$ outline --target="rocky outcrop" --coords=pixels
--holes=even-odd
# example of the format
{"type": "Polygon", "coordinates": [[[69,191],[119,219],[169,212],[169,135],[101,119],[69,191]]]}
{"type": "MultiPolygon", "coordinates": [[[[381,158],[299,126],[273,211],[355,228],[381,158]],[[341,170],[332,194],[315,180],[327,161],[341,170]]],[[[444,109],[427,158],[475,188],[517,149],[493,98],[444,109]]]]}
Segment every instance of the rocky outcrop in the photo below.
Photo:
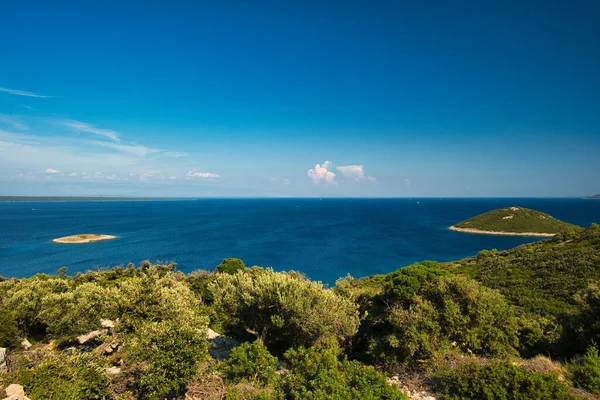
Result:
{"type": "Polygon", "coordinates": [[[209,353],[215,360],[220,361],[229,358],[230,353],[233,348],[237,347],[240,343],[236,340],[232,338],[227,337],[216,332],[209,328],[207,332],[207,337],[209,344],[209,353]]]}

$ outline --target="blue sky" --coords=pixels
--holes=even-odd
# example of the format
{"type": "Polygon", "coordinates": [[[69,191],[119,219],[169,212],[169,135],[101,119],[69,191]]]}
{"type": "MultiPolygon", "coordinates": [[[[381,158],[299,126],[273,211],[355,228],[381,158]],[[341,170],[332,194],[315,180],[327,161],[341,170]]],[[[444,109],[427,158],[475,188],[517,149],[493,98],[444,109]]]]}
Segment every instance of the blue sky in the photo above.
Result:
{"type": "Polygon", "coordinates": [[[77,195],[230,197],[283,196],[453,197],[498,196],[575,196],[600,193],[600,3],[596,1],[338,1],[36,2],[4,0],[0,6],[0,191],[1,195],[77,195]]]}

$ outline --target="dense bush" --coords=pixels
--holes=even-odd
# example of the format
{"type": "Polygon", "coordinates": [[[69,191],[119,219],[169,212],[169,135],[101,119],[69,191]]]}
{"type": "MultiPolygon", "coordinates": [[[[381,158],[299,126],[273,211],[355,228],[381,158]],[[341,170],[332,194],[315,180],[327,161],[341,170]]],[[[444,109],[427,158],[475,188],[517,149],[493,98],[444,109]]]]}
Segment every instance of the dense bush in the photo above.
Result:
{"type": "Polygon", "coordinates": [[[108,400],[112,398],[108,385],[108,377],[104,372],[102,366],[97,364],[91,356],[83,354],[70,357],[62,355],[54,355],[35,365],[27,365],[26,361],[22,360],[23,364],[16,373],[16,377],[19,383],[23,385],[28,397],[34,400],[61,399],[97,399],[108,400]]]}
{"type": "Polygon", "coordinates": [[[16,321],[14,317],[14,313],[6,309],[0,308],[0,347],[11,348],[16,348],[19,344],[19,339],[21,335],[16,321]]]}
{"type": "Polygon", "coordinates": [[[265,346],[258,340],[252,343],[247,342],[232,350],[231,354],[229,359],[223,362],[221,368],[227,381],[235,384],[246,381],[258,384],[264,386],[275,382],[278,377],[276,373],[277,362],[277,358],[271,355],[265,346]]]}
{"type": "Polygon", "coordinates": [[[402,363],[409,363],[434,357],[439,353],[454,350],[478,355],[500,357],[516,353],[515,349],[518,345],[518,320],[502,295],[479,284],[475,281],[461,276],[450,276],[434,264],[429,263],[406,268],[388,276],[383,283],[384,289],[380,294],[376,295],[371,308],[366,310],[367,315],[358,338],[357,350],[368,354],[375,360],[389,367],[402,363]]]}
{"type": "Polygon", "coordinates": [[[229,316],[231,325],[244,330],[254,335],[270,349],[284,350],[290,347],[299,345],[310,346],[330,338],[339,340],[352,336],[356,331],[359,323],[356,305],[350,300],[337,295],[331,290],[324,289],[321,283],[313,282],[294,272],[275,272],[271,269],[253,268],[235,273],[234,275],[220,274],[208,287],[214,295],[214,305],[219,312],[229,316]]]}
{"type": "Polygon", "coordinates": [[[386,399],[391,400],[408,400],[407,396],[401,392],[396,386],[388,385],[385,376],[370,366],[365,366],[356,361],[349,361],[342,357],[340,360],[340,350],[334,346],[320,346],[307,349],[303,348],[291,349],[286,352],[285,357],[289,370],[283,379],[282,388],[286,399],[304,399],[325,400],[329,399],[362,400],[386,399]]]}
{"type": "Polygon", "coordinates": [[[600,356],[598,353],[598,349],[594,343],[587,350],[584,356],[576,358],[573,362],[569,364],[569,371],[573,382],[575,386],[582,388],[592,393],[600,395],[600,356]]]}
{"type": "Polygon", "coordinates": [[[437,376],[437,390],[444,395],[444,399],[455,400],[469,400],[473,399],[490,400],[525,400],[538,399],[557,400],[578,398],[570,394],[565,383],[560,381],[556,375],[528,371],[506,362],[497,362],[488,365],[468,364],[446,370],[437,376]]]}
{"type": "Polygon", "coordinates": [[[216,267],[216,271],[224,273],[233,274],[239,270],[245,269],[245,263],[241,260],[237,258],[228,258],[223,260],[221,264],[216,267]]]}
{"type": "Polygon", "coordinates": [[[41,318],[43,309],[43,299],[50,295],[64,293],[70,290],[70,286],[67,280],[45,275],[37,275],[31,278],[16,281],[11,280],[0,282],[0,293],[5,292],[1,298],[3,307],[14,312],[19,327],[28,335],[42,335],[46,333],[47,326],[41,318]]]}
{"type": "Polygon", "coordinates": [[[170,321],[153,322],[147,321],[138,326],[135,334],[130,337],[126,360],[128,364],[134,365],[135,373],[137,379],[136,388],[140,397],[146,399],[161,399],[180,394],[189,380],[193,375],[199,362],[206,358],[207,352],[206,329],[199,329],[203,326],[201,321],[180,321],[176,322],[170,321]]]}

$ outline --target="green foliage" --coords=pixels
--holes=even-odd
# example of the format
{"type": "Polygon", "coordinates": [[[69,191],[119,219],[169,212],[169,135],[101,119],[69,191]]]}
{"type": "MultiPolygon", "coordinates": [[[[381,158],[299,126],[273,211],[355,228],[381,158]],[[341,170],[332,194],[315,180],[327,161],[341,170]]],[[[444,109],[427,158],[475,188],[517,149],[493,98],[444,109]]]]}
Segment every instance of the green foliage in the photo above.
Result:
{"type": "Polygon", "coordinates": [[[191,273],[186,276],[186,280],[190,288],[195,295],[205,304],[212,304],[214,297],[212,293],[208,288],[208,285],[213,281],[214,275],[207,271],[199,270],[191,273]]]}
{"type": "Polygon", "coordinates": [[[324,289],[321,283],[313,282],[294,272],[284,272],[276,273],[271,269],[255,268],[238,271],[235,275],[219,274],[209,286],[210,291],[214,294],[214,304],[217,310],[223,314],[229,316],[232,327],[245,330],[253,334],[272,350],[284,350],[290,347],[302,345],[309,346],[331,338],[339,341],[356,333],[359,321],[356,306],[351,300],[342,297],[330,290],[324,289]]]}
{"type": "Polygon", "coordinates": [[[118,304],[116,300],[118,294],[114,288],[106,288],[90,282],[81,284],[66,292],[58,293],[50,293],[41,299],[41,304],[39,318],[47,328],[48,333],[59,336],[85,333],[98,328],[100,318],[113,318],[117,312],[118,304]]]}
{"type": "Polygon", "coordinates": [[[600,357],[597,346],[593,343],[587,350],[583,357],[579,357],[572,362],[568,366],[572,382],[576,386],[595,394],[600,395],[600,357]]]}
{"type": "Polygon", "coordinates": [[[107,400],[112,398],[108,385],[108,378],[100,365],[96,364],[94,360],[88,355],[80,355],[69,357],[62,355],[55,355],[44,360],[39,365],[22,365],[16,373],[17,380],[23,385],[28,397],[34,400],[59,399],[100,399],[107,400]]]}
{"type": "Polygon", "coordinates": [[[18,281],[12,280],[0,282],[0,293],[5,292],[1,299],[2,305],[5,308],[13,311],[19,326],[26,334],[44,334],[47,327],[41,317],[43,306],[42,300],[47,296],[54,294],[66,293],[70,288],[68,281],[56,277],[52,277],[45,275],[37,275],[31,278],[19,280],[18,281]]]}
{"type": "Polygon", "coordinates": [[[340,361],[340,351],[337,347],[325,346],[321,347],[290,349],[285,355],[289,370],[283,380],[282,387],[286,399],[337,400],[373,400],[377,399],[404,400],[409,399],[398,388],[387,384],[386,377],[372,367],[363,365],[356,361],[349,361],[343,357],[340,361]]]}
{"type": "Polygon", "coordinates": [[[206,329],[199,329],[203,326],[200,321],[188,321],[182,324],[170,321],[152,322],[148,321],[139,325],[134,335],[130,338],[127,358],[128,362],[136,366],[138,370],[136,374],[138,378],[136,386],[140,397],[146,399],[160,399],[181,393],[186,384],[193,375],[199,362],[206,358],[207,354],[206,329]]]}
{"type": "Polygon", "coordinates": [[[229,359],[224,361],[221,367],[227,381],[234,383],[238,383],[246,381],[259,384],[263,386],[274,383],[278,377],[276,373],[277,362],[277,358],[271,355],[265,346],[258,340],[252,343],[247,342],[233,349],[229,359]]]}
{"type": "Polygon", "coordinates": [[[14,313],[6,309],[0,308],[0,347],[11,348],[15,348],[19,346],[21,334],[14,316],[14,313]]]}
{"type": "Polygon", "coordinates": [[[365,310],[368,315],[357,338],[357,351],[367,353],[373,359],[389,367],[402,363],[411,363],[415,361],[434,358],[437,354],[455,350],[485,356],[503,357],[517,352],[514,347],[518,346],[518,321],[511,308],[500,294],[481,285],[475,281],[463,276],[450,276],[434,264],[429,263],[422,265],[414,265],[388,275],[384,281],[384,291],[374,298],[371,309],[365,310]]]}
{"type": "Polygon", "coordinates": [[[216,271],[222,273],[233,274],[238,271],[245,269],[245,263],[241,260],[237,258],[228,258],[223,260],[221,264],[216,267],[216,271]]]}
{"type": "Polygon", "coordinates": [[[558,400],[577,399],[577,397],[569,393],[566,384],[558,380],[556,375],[527,371],[507,362],[496,362],[488,365],[466,364],[440,373],[437,378],[437,390],[444,395],[444,399],[455,400],[468,400],[472,399],[491,400],[524,400],[537,399],[558,400]]]}
{"type": "Polygon", "coordinates": [[[572,346],[574,342],[578,345],[572,351],[577,352],[582,351],[593,343],[600,343],[600,288],[596,282],[590,285],[579,293],[575,298],[579,307],[569,322],[570,324],[566,333],[566,344],[572,346]]]}
{"type": "Polygon", "coordinates": [[[473,229],[498,232],[511,232],[520,233],[524,232],[543,233],[557,233],[565,230],[570,231],[578,229],[577,226],[557,220],[548,214],[520,207],[508,207],[487,212],[461,222],[454,226],[465,229],[473,229]]]}

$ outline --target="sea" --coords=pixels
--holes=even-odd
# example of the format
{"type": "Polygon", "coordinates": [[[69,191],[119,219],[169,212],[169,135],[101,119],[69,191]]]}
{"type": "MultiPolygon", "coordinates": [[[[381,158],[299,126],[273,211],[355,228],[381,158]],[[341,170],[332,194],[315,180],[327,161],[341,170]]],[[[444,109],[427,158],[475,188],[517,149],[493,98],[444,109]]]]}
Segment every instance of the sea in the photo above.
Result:
{"type": "Polygon", "coordinates": [[[423,260],[449,261],[475,255],[483,249],[507,249],[544,238],[477,235],[448,231],[449,226],[483,212],[507,206],[525,207],[548,213],[559,219],[583,226],[600,222],[600,200],[576,199],[463,199],[437,199],[433,198],[407,199],[362,199],[275,198],[271,199],[210,199],[162,201],[36,202],[0,202],[0,275],[7,277],[28,277],[38,273],[54,273],[65,265],[69,273],[106,268],[149,260],[153,262],[175,262],[179,270],[187,273],[199,269],[212,270],[225,258],[234,257],[242,259],[248,266],[255,265],[272,268],[278,271],[295,270],[331,286],[338,278],[350,275],[356,277],[385,273],[423,260]],[[50,241],[55,238],[82,233],[99,233],[119,236],[114,240],[85,244],[57,244],[50,241]]]}

